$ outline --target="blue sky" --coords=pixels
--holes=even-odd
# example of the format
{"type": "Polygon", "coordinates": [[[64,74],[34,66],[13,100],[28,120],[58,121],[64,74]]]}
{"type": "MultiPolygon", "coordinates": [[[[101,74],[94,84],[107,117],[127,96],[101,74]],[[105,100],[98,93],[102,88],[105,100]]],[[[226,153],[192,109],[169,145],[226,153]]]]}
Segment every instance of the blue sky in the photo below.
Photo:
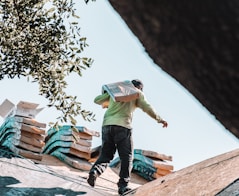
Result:
{"type": "MultiPolygon", "coordinates": [[[[82,72],[84,77],[78,77],[75,73],[67,78],[68,83],[67,92],[73,95],[77,95],[82,104],[83,108],[93,111],[96,115],[96,121],[92,122],[86,122],[79,116],[78,121],[78,125],[85,126],[91,130],[101,131],[101,124],[105,110],[93,103],[94,97],[101,93],[101,88],[103,84],[125,80],[129,80],[137,78],[142,80],[144,84],[144,92],[148,100],[158,113],[169,122],[168,128],[164,128],[153,119],[139,109],[136,110],[133,121],[133,129],[134,147],[139,149],[152,150],[164,154],[172,156],[175,170],[178,170],[209,158],[235,149],[239,147],[239,141],[227,130],[184,88],[174,79],[158,67],[153,62],[148,56],[138,39],[134,36],[120,17],[111,7],[108,1],[102,0],[103,1],[90,2],[87,6],[83,1],[77,2],[76,6],[78,15],[80,16],[79,23],[82,35],[87,37],[87,41],[89,45],[82,56],[92,57],[94,60],[92,67],[82,72]]],[[[0,104],[7,98],[16,104],[21,100],[38,103],[40,107],[45,107],[43,111],[36,117],[36,120],[47,123],[55,120],[59,113],[53,108],[50,109],[45,106],[49,103],[45,98],[38,95],[38,88],[37,84],[28,82],[25,78],[11,80],[7,78],[0,82],[0,104]]],[[[101,138],[93,137],[93,146],[97,146],[101,144],[101,138]]]]}

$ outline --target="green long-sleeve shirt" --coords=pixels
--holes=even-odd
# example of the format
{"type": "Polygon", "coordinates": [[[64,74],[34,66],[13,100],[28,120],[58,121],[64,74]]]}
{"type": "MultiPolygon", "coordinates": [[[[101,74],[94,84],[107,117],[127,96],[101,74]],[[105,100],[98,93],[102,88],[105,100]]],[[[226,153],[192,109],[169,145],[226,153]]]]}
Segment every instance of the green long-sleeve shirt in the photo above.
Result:
{"type": "Polygon", "coordinates": [[[109,105],[104,115],[103,124],[103,126],[108,125],[116,125],[125,127],[129,129],[133,129],[131,128],[133,113],[137,107],[140,108],[150,116],[154,119],[158,121],[162,120],[160,116],[156,113],[152,106],[148,103],[142,91],[139,90],[139,97],[138,99],[127,102],[114,102],[113,100],[108,93],[105,93],[96,97],[94,100],[95,103],[101,105],[105,102],[109,101],[109,105]]]}

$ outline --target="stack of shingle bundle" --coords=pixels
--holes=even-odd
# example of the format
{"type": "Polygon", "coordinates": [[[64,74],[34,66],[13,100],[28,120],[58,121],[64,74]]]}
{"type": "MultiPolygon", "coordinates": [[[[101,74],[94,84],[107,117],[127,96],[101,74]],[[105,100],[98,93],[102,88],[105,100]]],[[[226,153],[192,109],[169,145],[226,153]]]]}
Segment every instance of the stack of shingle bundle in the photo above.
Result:
{"type": "Polygon", "coordinates": [[[136,173],[146,179],[150,181],[155,179],[166,175],[172,172],[173,170],[173,165],[170,164],[169,161],[172,161],[172,157],[152,151],[147,150],[135,149],[134,152],[133,168],[133,172],[136,173]]]}
{"type": "Polygon", "coordinates": [[[44,123],[37,122],[36,120],[28,118],[17,116],[13,116],[5,119],[4,123],[1,125],[0,130],[0,145],[3,146],[7,147],[13,152],[18,155],[20,155],[26,158],[34,159],[36,160],[40,160],[43,158],[42,157],[41,153],[45,144],[44,142],[45,138],[45,132],[44,128],[46,128],[46,124],[44,123]]]}
{"type": "Polygon", "coordinates": [[[18,155],[28,158],[38,160],[42,160],[42,155],[41,153],[45,144],[44,142],[45,138],[45,132],[46,124],[36,121],[35,116],[44,108],[37,108],[39,104],[21,101],[16,105],[7,99],[6,98],[0,106],[0,116],[4,119],[2,124],[0,128],[0,145],[9,148],[13,152],[18,155]]]}
{"type": "MultiPolygon", "coordinates": [[[[172,157],[152,151],[147,150],[135,149],[134,152],[133,165],[132,172],[137,174],[145,179],[149,181],[151,181],[155,179],[166,175],[171,173],[173,170],[173,165],[170,164],[169,161],[172,161],[172,157]]],[[[119,168],[120,166],[120,160],[118,156],[117,158],[112,161],[110,165],[110,167],[115,168],[119,168]]]]}
{"type": "Polygon", "coordinates": [[[47,136],[45,140],[46,144],[43,151],[44,154],[49,154],[56,157],[62,161],[75,168],[83,170],[90,170],[91,166],[92,159],[96,158],[98,155],[100,150],[100,146],[92,148],[92,137],[95,136],[99,137],[99,132],[90,130],[83,126],[75,126],[73,127],[69,125],[64,125],[57,128],[52,128],[48,130],[47,136]]]}

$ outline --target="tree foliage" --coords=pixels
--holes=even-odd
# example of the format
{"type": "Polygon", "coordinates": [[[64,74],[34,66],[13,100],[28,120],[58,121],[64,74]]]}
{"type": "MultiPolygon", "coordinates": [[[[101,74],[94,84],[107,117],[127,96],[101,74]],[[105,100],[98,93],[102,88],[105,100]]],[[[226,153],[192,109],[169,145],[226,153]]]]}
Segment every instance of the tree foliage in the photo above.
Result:
{"type": "Polygon", "coordinates": [[[74,126],[76,123],[75,117],[80,114],[84,119],[89,121],[94,120],[94,114],[81,108],[81,103],[77,100],[77,96],[67,95],[65,91],[67,84],[64,78],[73,72],[82,77],[82,70],[90,67],[93,62],[92,58],[81,57],[80,54],[87,45],[86,38],[81,36],[77,20],[80,17],[75,14],[74,3],[70,0],[0,0],[0,81],[6,77],[11,78],[20,77],[28,77],[31,81],[39,83],[39,94],[46,97],[49,101],[49,107],[53,106],[63,114],[57,119],[64,122],[70,121],[74,126]]]}

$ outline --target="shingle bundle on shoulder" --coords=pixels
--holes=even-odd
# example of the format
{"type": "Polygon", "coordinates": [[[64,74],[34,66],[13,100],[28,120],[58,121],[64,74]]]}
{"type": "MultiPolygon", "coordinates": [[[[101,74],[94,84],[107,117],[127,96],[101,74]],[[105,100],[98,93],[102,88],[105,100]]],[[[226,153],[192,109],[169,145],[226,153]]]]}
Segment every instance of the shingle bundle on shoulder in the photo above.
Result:
{"type": "Polygon", "coordinates": [[[92,137],[95,136],[99,137],[99,132],[90,130],[83,126],[75,126],[75,127],[68,125],[64,125],[56,128],[52,128],[48,130],[47,136],[45,139],[46,144],[43,151],[44,154],[49,154],[56,157],[62,161],[66,163],[75,168],[83,170],[89,170],[91,167],[91,160],[98,156],[100,150],[100,146],[92,148],[92,137]]]}
{"type": "MultiPolygon", "coordinates": [[[[172,172],[173,170],[173,165],[168,162],[172,161],[172,157],[152,151],[148,150],[134,149],[133,161],[133,165],[132,172],[135,173],[148,181],[151,181],[158,178],[166,175],[172,172]]],[[[117,158],[113,160],[110,164],[110,167],[115,168],[119,168],[120,166],[120,160],[118,156],[117,158]]]]}
{"type": "Polygon", "coordinates": [[[46,124],[36,121],[35,116],[44,108],[37,108],[38,104],[22,101],[21,101],[16,105],[7,99],[6,98],[0,106],[0,116],[4,119],[3,123],[0,128],[0,145],[6,147],[16,154],[28,158],[38,160],[42,159],[41,153],[45,144],[44,139],[45,141],[45,132],[46,124]]]}

